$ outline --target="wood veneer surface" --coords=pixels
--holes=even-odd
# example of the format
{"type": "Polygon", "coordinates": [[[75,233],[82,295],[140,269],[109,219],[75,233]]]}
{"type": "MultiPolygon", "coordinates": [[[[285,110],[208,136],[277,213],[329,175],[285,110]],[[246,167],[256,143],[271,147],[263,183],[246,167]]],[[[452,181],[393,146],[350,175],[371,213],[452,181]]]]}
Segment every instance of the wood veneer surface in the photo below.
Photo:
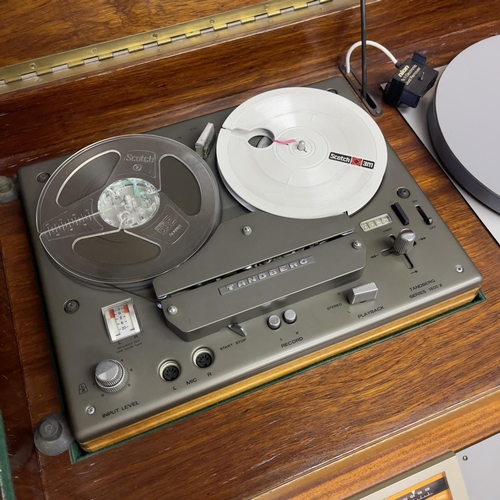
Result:
{"type": "Polygon", "coordinates": [[[2,12],[0,24],[0,44],[3,48],[0,57],[0,67],[95,44],[210,16],[261,3],[257,0],[219,0],[215,2],[207,0],[173,0],[166,2],[151,0],[147,2],[139,2],[128,0],[96,0],[91,3],[69,0],[64,2],[55,0],[32,0],[24,2],[17,0],[8,0],[2,4],[2,12]]]}
{"type": "MultiPolygon", "coordinates": [[[[351,44],[359,39],[359,9],[319,14],[314,18],[279,27],[271,23],[263,31],[233,40],[220,37],[204,47],[174,55],[157,56],[145,61],[82,77],[45,84],[38,87],[0,95],[0,141],[2,148],[0,171],[12,175],[19,166],[63,153],[69,153],[105,137],[124,133],[145,131],[186,118],[191,113],[208,112],[235,102],[239,102],[256,92],[286,85],[303,84],[332,75],[351,44]]],[[[500,13],[491,8],[491,2],[484,0],[474,2],[443,0],[423,3],[410,0],[384,0],[367,5],[369,37],[385,45],[403,61],[414,49],[432,57],[431,63],[435,65],[446,63],[467,45],[497,33],[500,13]]],[[[377,59],[385,70],[382,81],[372,80],[380,84],[392,75],[393,67],[385,56],[377,59]]],[[[370,73],[377,71],[371,66],[370,73]]]]}
{"type": "MultiPolygon", "coordinates": [[[[10,467],[13,475],[20,475],[15,481],[16,492],[19,498],[36,498],[42,495],[42,486],[32,437],[31,424],[23,379],[16,338],[16,333],[10,306],[10,295],[5,276],[4,267],[0,264],[0,358],[2,364],[0,382],[0,409],[5,426],[5,431],[7,438],[7,448],[10,458],[10,467]]],[[[2,254],[2,245],[4,241],[2,237],[0,248],[0,257],[2,254]]]]}
{"type": "MultiPolygon", "coordinates": [[[[248,498],[331,463],[335,467],[292,490],[289,497],[304,498],[325,495],[340,499],[451,450],[455,451],[499,430],[500,369],[499,292],[499,248],[395,110],[384,107],[384,115],[377,120],[386,137],[483,274],[487,301],[451,316],[269,386],[72,465],[67,454],[56,457],[39,456],[33,450],[13,469],[18,498],[169,498],[248,498]],[[27,494],[20,485],[27,481],[34,486],[27,494]],[[32,473],[38,460],[41,474],[32,473]]],[[[209,54],[217,66],[230,54],[249,54],[243,39],[146,65],[84,79],[78,82],[65,82],[1,99],[9,111],[0,117],[6,154],[16,158],[15,143],[31,162],[45,154],[55,155],[112,131],[140,131],[239,101],[259,88],[312,82],[336,73],[324,67],[327,60],[331,67],[341,52],[338,47],[328,55],[317,50],[317,42],[326,42],[332,27],[338,28],[335,39],[346,48],[355,38],[355,23],[348,13],[310,21],[309,29],[300,24],[251,38],[263,48],[250,59],[232,57],[226,80],[208,65],[197,93],[188,79],[187,89],[174,80],[162,94],[157,88],[160,69],[177,67],[181,76],[195,74],[186,69],[194,60],[201,64],[209,54]],[[105,82],[113,89],[124,75],[142,75],[142,83],[153,80],[141,93],[130,83],[128,100],[96,84],[105,82]],[[269,61],[271,37],[281,65],[269,61]],[[301,50],[310,58],[281,59],[301,50]],[[24,123],[31,105],[32,122],[24,123]],[[48,126],[41,127],[44,109],[48,126]],[[72,102],[72,113],[63,107],[72,102]]],[[[46,414],[60,409],[20,203],[0,207],[0,240],[5,287],[0,286],[1,307],[9,348],[0,352],[0,364],[17,353],[12,343],[17,339],[20,362],[10,371],[22,397],[8,402],[21,418],[16,428],[11,415],[5,423],[12,431],[8,443],[29,441],[32,427],[46,414]]],[[[500,14],[492,11],[490,2],[434,1],[415,11],[420,2],[386,0],[370,6],[374,38],[390,47],[401,60],[414,49],[426,53],[435,65],[443,64],[468,45],[500,29],[500,14]]],[[[370,78],[374,92],[393,70],[384,57],[370,51],[370,78]]]]}

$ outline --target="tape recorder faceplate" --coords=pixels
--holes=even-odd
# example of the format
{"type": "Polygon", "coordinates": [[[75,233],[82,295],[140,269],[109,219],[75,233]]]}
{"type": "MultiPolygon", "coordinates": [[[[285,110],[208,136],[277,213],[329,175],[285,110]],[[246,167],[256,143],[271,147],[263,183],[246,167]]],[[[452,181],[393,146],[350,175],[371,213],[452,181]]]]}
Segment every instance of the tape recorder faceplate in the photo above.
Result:
{"type": "Polygon", "coordinates": [[[77,441],[87,450],[95,450],[212,404],[273,379],[472,300],[483,279],[383,137],[375,122],[356,105],[343,79],[332,79],[308,88],[281,89],[256,96],[234,110],[223,111],[157,130],[151,134],[116,137],[92,145],[65,160],[51,160],[21,169],[19,177],[67,411],[77,441]],[[192,149],[208,123],[213,123],[217,143],[204,162],[192,149]]]}

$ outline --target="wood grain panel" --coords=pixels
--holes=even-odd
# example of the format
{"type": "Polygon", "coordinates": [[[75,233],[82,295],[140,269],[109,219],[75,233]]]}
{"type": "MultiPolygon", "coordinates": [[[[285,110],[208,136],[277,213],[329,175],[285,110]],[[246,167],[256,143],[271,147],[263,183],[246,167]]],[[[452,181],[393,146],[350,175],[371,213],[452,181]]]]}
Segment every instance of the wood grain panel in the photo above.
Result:
{"type": "Polygon", "coordinates": [[[498,391],[493,391],[474,401],[456,408],[429,421],[421,423],[405,433],[403,440],[401,435],[396,435],[382,442],[369,446],[355,455],[318,469],[258,496],[258,500],[320,500],[326,498],[343,498],[364,491],[367,484],[374,485],[393,478],[396,474],[408,471],[408,458],[416,466],[442,456],[452,450],[460,450],[498,431],[497,421],[500,410],[500,395],[498,391]],[[481,429],[476,425],[480,419],[481,429]]]}
{"type": "MultiPolygon", "coordinates": [[[[25,387],[23,377],[23,370],[20,360],[17,339],[17,333],[11,308],[12,296],[6,274],[10,272],[4,255],[9,253],[10,247],[6,240],[10,237],[5,235],[9,232],[13,232],[23,226],[18,214],[13,213],[6,207],[0,206],[0,218],[2,225],[0,244],[0,357],[1,366],[0,387],[0,408],[4,422],[5,428],[7,450],[10,458],[10,469],[14,487],[18,498],[37,498],[41,496],[43,491],[33,439],[33,432],[28,404],[25,394],[25,387]]],[[[26,249],[26,239],[24,245],[26,249]]]]}
{"type": "Polygon", "coordinates": [[[0,58],[0,67],[9,65],[86,46],[181,23],[236,9],[261,3],[256,0],[220,0],[216,2],[205,0],[173,0],[166,2],[152,0],[144,3],[127,0],[97,0],[90,4],[73,0],[31,0],[23,3],[18,0],[8,0],[2,4],[2,14],[0,24],[0,43],[3,48],[0,58]]]}
{"type": "MultiPolygon", "coordinates": [[[[227,106],[229,96],[239,95],[238,102],[255,92],[284,85],[308,83],[337,74],[336,66],[352,43],[359,38],[358,9],[320,15],[315,18],[274,29],[271,25],[265,32],[253,34],[236,40],[217,43],[189,52],[171,56],[157,56],[147,61],[80,78],[71,79],[0,96],[0,139],[3,151],[0,161],[0,171],[12,175],[19,166],[58,154],[72,152],[97,140],[116,134],[145,131],[183,119],[202,108],[205,112],[227,106]]],[[[440,48],[439,57],[432,57],[432,64],[443,64],[465,47],[462,28],[473,20],[467,44],[497,33],[500,12],[492,12],[490,2],[483,0],[474,3],[449,0],[427,3],[425,11],[417,11],[412,0],[385,0],[368,5],[369,36],[390,48],[402,59],[414,49],[426,53],[434,44],[440,48]],[[428,21],[447,15],[446,28],[428,21]],[[395,50],[403,45],[407,52],[395,50]],[[432,44],[425,38],[436,37],[432,44]]],[[[383,59],[386,70],[380,84],[393,73],[393,66],[383,59]]],[[[370,73],[378,68],[370,66],[370,73]]]]}

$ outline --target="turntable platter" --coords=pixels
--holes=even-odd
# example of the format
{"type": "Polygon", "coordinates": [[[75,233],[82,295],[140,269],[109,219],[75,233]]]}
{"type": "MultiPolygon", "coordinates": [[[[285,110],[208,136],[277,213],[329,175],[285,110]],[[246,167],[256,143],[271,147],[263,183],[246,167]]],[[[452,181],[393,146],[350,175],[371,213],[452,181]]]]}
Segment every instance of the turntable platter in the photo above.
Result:
{"type": "Polygon", "coordinates": [[[443,73],[437,86],[435,97],[429,109],[428,121],[431,139],[440,158],[449,172],[461,186],[480,201],[500,214],[500,177],[498,173],[498,140],[500,105],[496,90],[500,84],[500,65],[497,60],[500,49],[500,35],[476,43],[459,54],[448,66],[443,73]]]}

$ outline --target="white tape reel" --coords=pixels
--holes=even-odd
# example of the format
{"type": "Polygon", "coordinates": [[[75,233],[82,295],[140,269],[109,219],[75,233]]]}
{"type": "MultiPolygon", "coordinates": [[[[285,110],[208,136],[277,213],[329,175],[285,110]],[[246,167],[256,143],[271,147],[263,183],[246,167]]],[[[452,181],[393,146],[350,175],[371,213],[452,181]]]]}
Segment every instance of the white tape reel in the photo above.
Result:
{"type": "Polygon", "coordinates": [[[387,165],[387,146],[380,130],[372,118],[359,107],[350,101],[331,92],[310,88],[285,88],[257,95],[236,108],[225,121],[217,142],[217,156],[220,173],[230,192],[246,207],[265,211],[279,216],[303,219],[326,217],[346,212],[351,214],[359,210],[369,202],[380,186],[387,165]]]}

